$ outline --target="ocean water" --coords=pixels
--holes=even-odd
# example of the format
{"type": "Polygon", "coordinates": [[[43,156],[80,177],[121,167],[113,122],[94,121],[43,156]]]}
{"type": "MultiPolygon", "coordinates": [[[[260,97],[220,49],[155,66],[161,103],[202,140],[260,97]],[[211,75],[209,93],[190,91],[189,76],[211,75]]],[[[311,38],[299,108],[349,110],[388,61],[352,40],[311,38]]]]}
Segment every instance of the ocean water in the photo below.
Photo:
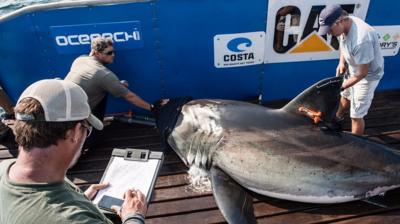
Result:
{"type": "MultiPolygon", "coordinates": [[[[61,0],[0,0],[0,16],[9,13],[26,6],[39,4],[55,2],[61,2],[61,0]]],[[[80,1],[78,0],[62,0],[62,2],[71,1],[80,1]]]]}

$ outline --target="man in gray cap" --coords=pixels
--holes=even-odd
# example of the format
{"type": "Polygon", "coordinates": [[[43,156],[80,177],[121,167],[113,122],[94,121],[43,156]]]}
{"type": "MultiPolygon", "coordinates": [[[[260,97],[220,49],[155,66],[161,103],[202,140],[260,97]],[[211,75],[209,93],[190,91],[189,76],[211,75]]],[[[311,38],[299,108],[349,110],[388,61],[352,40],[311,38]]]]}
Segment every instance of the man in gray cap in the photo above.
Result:
{"type": "MultiPolygon", "coordinates": [[[[15,139],[19,146],[19,153],[17,158],[0,162],[0,223],[15,224],[38,223],[36,224],[53,223],[111,223],[90,200],[94,197],[98,190],[107,187],[107,184],[100,184],[92,185],[84,193],[70,181],[66,177],[67,170],[75,164],[80,155],[83,143],[90,133],[93,127],[99,130],[103,128],[102,122],[92,115],[90,109],[85,92],[77,85],[68,81],[52,79],[54,80],[41,80],[29,86],[21,95],[14,110],[16,119],[14,129],[15,139]]],[[[146,201],[144,195],[138,191],[129,190],[125,194],[125,200],[121,209],[115,207],[124,223],[144,223],[144,215],[146,211],[146,201]]]]}
{"type": "Polygon", "coordinates": [[[330,34],[338,38],[340,45],[339,49],[340,53],[340,59],[337,67],[336,74],[341,75],[346,72],[346,63],[348,66],[348,75],[343,83],[340,103],[339,108],[336,114],[338,120],[342,120],[345,111],[350,105],[350,115],[352,122],[352,134],[362,135],[365,129],[364,116],[367,114],[373,98],[375,90],[384,73],[384,60],[381,51],[378,34],[375,29],[357,17],[349,16],[347,12],[342,9],[340,5],[328,5],[321,11],[319,19],[319,34],[322,35],[330,34]]]}

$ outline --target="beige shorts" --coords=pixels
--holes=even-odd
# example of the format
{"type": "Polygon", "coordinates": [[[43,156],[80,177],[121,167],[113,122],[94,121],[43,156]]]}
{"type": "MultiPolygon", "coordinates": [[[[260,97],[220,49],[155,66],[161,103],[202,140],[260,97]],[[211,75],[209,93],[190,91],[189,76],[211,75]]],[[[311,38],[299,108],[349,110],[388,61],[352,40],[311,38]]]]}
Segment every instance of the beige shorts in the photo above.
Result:
{"type": "Polygon", "coordinates": [[[369,109],[373,99],[375,90],[380,80],[368,81],[363,79],[351,87],[348,88],[341,92],[342,97],[347,98],[350,102],[350,118],[362,118],[367,115],[369,109]]]}

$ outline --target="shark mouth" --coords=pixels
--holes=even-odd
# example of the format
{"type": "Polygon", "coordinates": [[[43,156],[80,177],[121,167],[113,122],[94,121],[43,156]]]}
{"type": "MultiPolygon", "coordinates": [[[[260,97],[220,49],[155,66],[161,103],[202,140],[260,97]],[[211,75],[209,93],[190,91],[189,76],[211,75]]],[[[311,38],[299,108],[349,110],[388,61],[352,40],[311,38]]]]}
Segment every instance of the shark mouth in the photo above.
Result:
{"type": "Polygon", "coordinates": [[[188,173],[187,180],[189,184],[185,187],[185,191],[190,192],[203,193],[207,193],[212,191],[210,176],[209,172],[203,168],[194,165],[189,168],[188,173]]]}

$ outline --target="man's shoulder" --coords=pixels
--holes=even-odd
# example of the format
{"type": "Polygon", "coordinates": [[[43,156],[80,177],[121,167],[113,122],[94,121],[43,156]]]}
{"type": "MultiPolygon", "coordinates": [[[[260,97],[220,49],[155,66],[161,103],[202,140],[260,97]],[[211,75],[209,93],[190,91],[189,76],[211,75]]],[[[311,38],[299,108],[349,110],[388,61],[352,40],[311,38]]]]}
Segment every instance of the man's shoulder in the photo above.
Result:
{"type": "Polygon", "coordinates": [[[8,160],[4,160],[0,162],[0,180],[2,177],[6,172],[10,166],[10,165],[16,161],[16,159],[6,159],[8,160]]]}
{"type": "Polygon", "coordinates": [[[98,61],[95,57],[86,55],[82,55],[75,59],[72,66],[71,65],[71,69],[70,73],[75,74],[80,74],[85,73],[92,74],[96,74],[96,78],[97,77],[101,79],[103,75],[104,76],[107,75],[112,72],[106,67],[98,61]]]}
{"type": "Polygon", "coordinates": [[[78,224],[102,224],[113,223],[105,217],[103,218],[84,210],[77,211],[70,208],[71,207],[66,207],[61,210],[54,210],[50,207],[46,207],[47,210],[42,210],[38,209],[33,212],[28,210],[24,210],[14,211],[14,215],[18,215],[18,218],[12,216],[5,218],[7,221],[7,223],[54,223],[67,224],[71,223],[78,224]]]}
{"type": "Polygon", "coordinates": [[[94,65],[97,61],[93,56],[85,55],[81,55],[77,57],[74,61],[74,63],[94,63],[94,65]]]}
{"type": "Polygon", "coordinates": [[[352,20],[355,26],[355,28],[353,34],[353,38],[357,43],[361,43],[367,41],[372,41],[373,37],[374,39],[376,35],[376,30],[371,26],[361,19],[357,17],[351,16],[352,20]]]}

